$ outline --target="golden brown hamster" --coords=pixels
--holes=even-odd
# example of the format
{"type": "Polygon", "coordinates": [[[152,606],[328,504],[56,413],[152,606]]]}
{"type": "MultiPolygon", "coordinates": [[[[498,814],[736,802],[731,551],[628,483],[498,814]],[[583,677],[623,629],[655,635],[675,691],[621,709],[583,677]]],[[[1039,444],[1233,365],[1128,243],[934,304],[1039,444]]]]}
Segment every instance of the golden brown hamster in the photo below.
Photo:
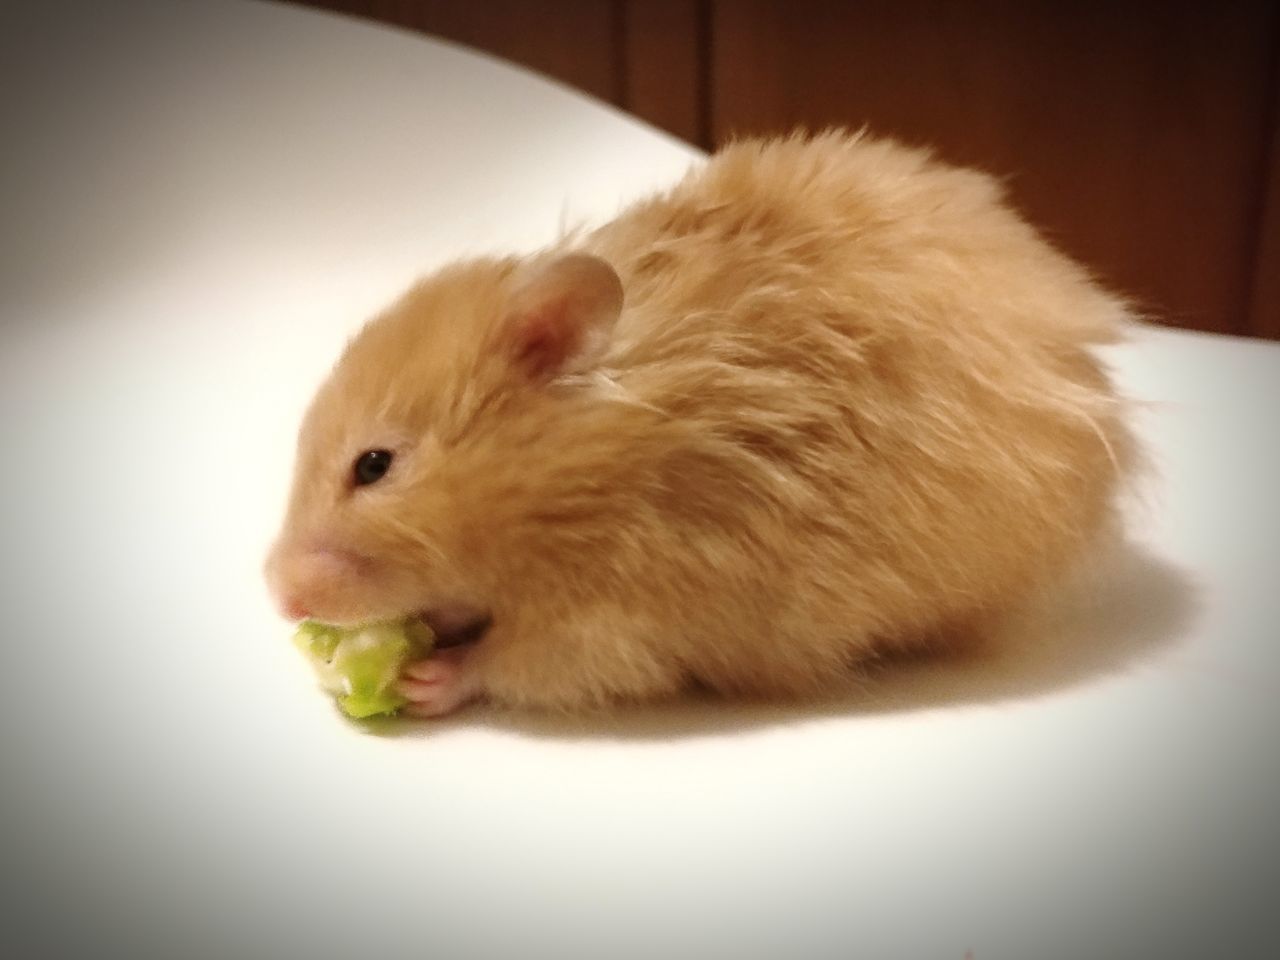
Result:
{"type": "Polygon", "coordinates": [[[1007,205],[997,181],[886,140],[834,132],[729,145],[668,192],[634,204],[609,224],[528,257],[460,261],[421,281],[353,338],[302,423],[292,495],[282,533],[267,562],[268,579],[286,614],[344,624],[420,613],[443,637],[471,639],[407,668],[402,686],[416,714],[440,715],[477,696],[516,706],[574,708],[671,695],[691,682],[732,694],[804,696],[838,689],[868,656],[979,631],[1081,555],[1110,524],[1116,491],[1134,456],[1123,406],[1090,346],[1115,340],[1131,320],[1127,307],[1046,242],[1007,205]]]}

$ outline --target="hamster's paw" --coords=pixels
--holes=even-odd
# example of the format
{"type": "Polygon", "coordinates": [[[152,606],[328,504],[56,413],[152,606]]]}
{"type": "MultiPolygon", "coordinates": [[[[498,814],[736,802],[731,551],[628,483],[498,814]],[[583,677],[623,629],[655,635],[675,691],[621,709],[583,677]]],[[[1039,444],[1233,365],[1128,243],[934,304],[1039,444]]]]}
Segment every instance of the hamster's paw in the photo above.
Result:
{"type": "Polygon", "coordinates": [[[440,650],[428,659],[413,662],[405,666],[396,687],[399,693],[409,701],[403,710],[410,715],[420,717],[438,717],[449,713],[479,696],[480,685],[473,671],[468,669],[466,661],[468,651],[463,648],[440,650]]]}

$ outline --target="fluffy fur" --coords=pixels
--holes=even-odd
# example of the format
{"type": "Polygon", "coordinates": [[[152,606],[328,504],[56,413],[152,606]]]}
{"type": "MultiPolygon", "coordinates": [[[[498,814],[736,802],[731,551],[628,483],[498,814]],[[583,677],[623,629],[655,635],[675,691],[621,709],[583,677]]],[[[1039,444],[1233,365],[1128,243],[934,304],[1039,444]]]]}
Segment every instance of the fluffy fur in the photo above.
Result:
{"type": "Polygon", "coordinates": [[[603,227],[533,258],[459,262],[421,283],[358,334],[317,396],[302,428],[294,498],[268,570],[280,596],[304,596],[307,613],[340,623],[459,605],[492,611],[493,629],[465,658],[475,687],[502,703],[569,708],[669,695],[692,680],[729,693],[804,696],[847,684],[857,662],[883,651],[977,631],[1077,558],[1109,524],[1114,494],[1134,455],[1121,404],[1089,347],[1115,340],[1128,320],[1127,307],[1036,234],[1006,203],[997,181],[890,142],[835,132],[729,146],[666,194],[640,202],[603,227]],[[525,376],[504,338],[522,276],[571,249],[612,264],[625,293],[625,307],[592,361],[545,380],[525,376]],[[397,451],[389,476],[374,486],[351,488],[351,463],[361,450],[380,447],[397,451]]]}

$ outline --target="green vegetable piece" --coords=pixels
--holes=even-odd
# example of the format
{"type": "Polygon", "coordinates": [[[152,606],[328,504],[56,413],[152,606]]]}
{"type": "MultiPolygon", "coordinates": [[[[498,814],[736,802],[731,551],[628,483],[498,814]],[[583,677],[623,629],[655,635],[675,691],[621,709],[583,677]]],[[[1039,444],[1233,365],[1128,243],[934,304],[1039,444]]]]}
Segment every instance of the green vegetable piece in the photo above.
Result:
{"type": "Polygon", "coordinates": [[[341,628],[310,621],[302,621],[293,638],[295,645],[308,657],[324,688],[336,697],[338,705],[346,715],[358,719],[384,714],[394,714],[406,701],[392,688],[404,663],[413,656],[425,656],[430,650],[435,638],[417,619],[409,621],[372,623],[353,628],[341,628]]]}
{"type": "Polygon", "coordinates": [[[312,621],[303,621],[294,636],[294,644],[306,654],[327,663],[331,661],[342,637],[341,632],[334,628],[312,621]]]}

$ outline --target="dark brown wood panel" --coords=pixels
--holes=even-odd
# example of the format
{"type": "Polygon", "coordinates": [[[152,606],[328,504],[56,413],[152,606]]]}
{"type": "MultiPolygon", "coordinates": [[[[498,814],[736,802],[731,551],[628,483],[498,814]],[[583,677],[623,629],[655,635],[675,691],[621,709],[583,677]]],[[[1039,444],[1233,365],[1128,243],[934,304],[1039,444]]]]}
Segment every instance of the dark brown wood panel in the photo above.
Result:
{"type": "Polygon", "coordinates": [[[1260,203],[1258,241],[1254,265],[1249,328],[1247,333],[1280,340],[1280,24],[1277,24],[1275,55],[1272,68],[1273,96],[1270,113],[1271,139],[1263,167],[1264,192],[1260,203]]]}
{"type": "Polygon", "coordinates": [[[1280,338],[1280,0],[1058,3],[1054,0],[982,0],[961,4],[940,0],[576,0],[296,0],[433,34],[488,51],[578,87],[690,142],[709,148],[733,134],[779,132],[799,126],[860,125],[938,148],[945,158],[984,167],[1006,178],[1021,208],[1054,239],[1166,323],[1280,338]]]}
{"type": "Polygon", "coordinates": [[[624,4],[625,83],[621,103],[628,111],[646,121],[691,143],[701,143],[706,136],[704,56],[707,42],[704,4],[689,0],[633,0],[624,4]]]}
{"type": "Polygon", "coordinates": [[[330,9],[427,33],[482,49],[560,80],[610,102],[619,103],[624,82],[621,67],[621,32],[622,0],[556,0],[550,3],[537,0],[359,0],[304,0],[309,5],[330,9]]]}
{"type": "Polygon", "coordinates": [[[1250,294],[1265,127],[1276,18],[1275,3],[1124,3],[992,2],[956,4],[937,0],[871,0],[854,4],[808,0],[736,0],[714,4],[711,75],[715,138],[830,124],[861,125],[939,148],[944,157],[1007,175],[1015,198],[1033,220],[1113,283],[1173,324],[1227,331],[1243,329],[1250,294]]]}

